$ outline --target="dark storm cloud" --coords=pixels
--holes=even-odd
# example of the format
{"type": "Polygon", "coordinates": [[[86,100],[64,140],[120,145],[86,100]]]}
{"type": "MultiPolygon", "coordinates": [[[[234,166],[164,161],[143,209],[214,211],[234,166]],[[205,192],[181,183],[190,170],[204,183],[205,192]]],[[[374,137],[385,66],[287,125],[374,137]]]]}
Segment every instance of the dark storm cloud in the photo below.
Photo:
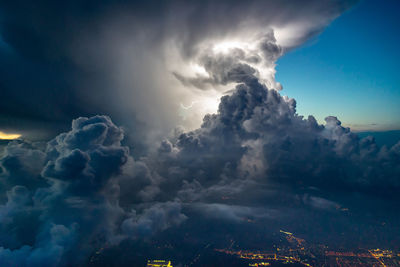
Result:
{"type": "MultiPolygon", "coordinates": [[[[312,116],[306,119],[296,114],[295,101],[281,96],[276,90],[268,89],[255,78],[238,85],[231,95],[222,97],[217,115],[207,115],[201,127],[193,131],[182,133],[170,140],[163,141],[157,151],[135,160],[129,154],[128,148],[120,144],[124,136],[122,129],[113,124],[108,116],[74,119],[71,131],[61,134],[46,144],[46,148],[14,141],[8,145],[1,160],[1,180],[5,202],[0,208],[2,246],[0,250],[0,263],[17,263],[22,266],[73,264],[84,261],[94,246],[104,244],[118,245],[123,240],[147,239],[168,229],[177,229],[187,223],[193,236],[201,235],[203,226],[219,222],[229,222],[244,226],[249,222],[258,227],[272,221],[285,222],[292,221],[302,211],[305,223],[310,224],[312,219],[324,214],[325,218],[343,217],[338,210],[342,206],[374,214],[374,206],[363,206],[365,200],[376,199],[386,207],[377,213],[391,217],[398,200],[400,169],[400,142],[390,148],[377,146],[371,137],[360,139],[347,128],[342,127],[336,117],[326,117],[326,125],[319,125],[312,116]],[[31,234],[23,235],[28,227],[31,234]],[[28,219],[32,224],[25,224],[28,219]]],[[[342,231],[343,221],[337,231],[342,231]]]]}
{"type": "MultiPolygon", "coordinates": [[[[205,116],[202,127],[191,132],[181,134],[173,146],[166,150],[170,156],[165,162],[165,175],[182,176],[183,184],[180,194],[203,200],[206,195],[211,199],[217,199],[211,194],[219,194],[220,198],[227,194],[242,200],[241,191],[270,184],[279,184],[306,191],[311,187],[327,193],[338,191],[356,192],[377,195],[389,199],[396,198],[396,193],[399,189],[399,163],[398,144],[390,148],[377,146],[371,137],[361,139],[347,128],[342,127],[340,121],[335,117],[326,117],[326,125],[319,125],[311,115],[307,120],[295,113],[295,101],[281,96],[276,91],[267,89],[255,79],[252,82],[238,85],[234,93],[221,99],[218,114],[205,116]]],[[[171,177],[168,182],[176,178],[171,177]]]]}
{"type": "Polygon", "coordinates": [[[296,113],[296,104],[294,100],[280,95],[277,91],[268,89],[255,78],[250,81],[245,78],[236,88],[231,95],[221,98],[218,113],[205,116],[202,126],[194,131],[182,133],[174,140],[162,142],[156,162],[150,159],[146,161],[151,169],[156,170],[164,179],[152,185],[159,192],[154,199],[179,199],[184,205],[183,212],[189,217],[188,224],[195,222],[191,231],[201,237],[202,231],[199,225],[209,225],[221,220],[233,221],[240,224],[246,221],[255,222],[255,227],[270,224],[273,220],[323,242],[328,240],[346,244],[374,246],[372,240],[365,240],[364,235],[379,236],[383,239],[398,240],[389,233],[397,230],[396,207],[399,201],[400,183],[400,156],[399,152],[400,142],[391,147],[378,147],[372,137],[360,138],[348,128],[343,127],[336,117],[327,117],[325,125],[319,125],[314,117],[310,116],[306,119],[296,113]],[[389,230],[377,232],[370,231],[379,220],[386,221],[389,230]],[[343,206],[351,210],[353,219],[341,211],[343,206]],[[341,233],[345,233],[341,241],[335,236],[341,233]],[[297,223],[300,217],[303,223],[297,223]],[[377,218],[372,221],[370,216],[377,218]],[[205,219],[211,217],[211,222],[205,219]],[[353,229],[358,229],[356,235],[353,229]]]}
{"type": "MultiPolygon", "coordinates": [[[[18,62],[11,70],[2,67],[1,111],[5,119],[9,114],[24,120],[62,121],[77,114],[90,114],[110,110],[118,119],[125,110],[122,103],[110,98],[122,92],[112,86],[106,73],[118,76],[123,70],[136,78],[143,76],[139,83],[146,89],[166,70],[155,68],[157,61],[147,62],[148,55],[160,56],[152,49],[171,39],[185,60],[193,60],[207,72],[208,77],[190,77],[176,71],[175,76],[185,85],[199,88],[232,86],[229,94],[221,98],[217,113],[206,115],[201,126],[192,131],[178,130],[140,157],[132,152],[137,146],[129,146],[123,141],[127,134],[133,136],[146,148],[145,137],[139,133],[153,134],[129,116],[139,111],[163,118],[164,109],[156,103],[168,102],[171,85],[162,81],[164,91],[156,89],[154,92],[129,86],[134,99],[121,95],[136,111],[127,115],[132,122],[129,127],[119,127],[107,116],[78,117],[70,129],[46,143],[15,141],[7,144],[0,154],[0,265],[41,266],[75,265],[88,263],[88,256],[99,247],[125,247],[127,240],[145,242],[153,238],[161,240],[174,239],[182,228],[186,236],[181,239],[216,240],[220,233],[228,233],[232,237],[240,236],[247,227],[263,233],[277,225],[290,226],[308,235],[333,235],[333,240],[343,232],[352,236],[352,242],[363,238],[352,235],[354,229],[366,229],[382,218],[388,225],[389,232],[397,227],[397,206],[400,192],[400,142],[390,147],[377,145],[372,137],[361,138],[343,126],[335,116],[327,117],[321,126],[312,115],[306,119],[296,113],[296,100],[281,96],[278,91],[270,88],[260,76],[263,67],[273,67],[276,60],[284,51],[293,47],[278,44],[275,34],[278,33],[268,27],[255,44],[255,49],[232,47],[228,51],[215,52],[208,42],[214,38],[232,35],[246,21],[248,29],[309,19],[316,25],[305,30],[301,42],[322,29],[324,25],[349,6],[338,1],[242,1],[242,2],[226,2],[226,1],[125,3],[125,1],[82,4],[74,1],[59,6],[53,3],[31,4],[22,9],[16,4],[3,5],[1,36],[7,48],[0,51],[9,64],[18,62]],[[118,50],[119,39],[112,40],[110,46],[100,41],[97,48],[91,45],[103,38],[100,22],[110,25],[112,33],[132,33],[127,50],[121,49],[128,62],[132,52],[136,60],[133,64],[110,71],[122,57],[112,58],[107,52],[118,50]],[[80,83],[76,83],[83,76],[95,78],[99,86],[87,86],[84,93],[80,83]],[[118,32],[116,25],[122,26],[133,22],[132,28],[118,32]],[[355,215],[355,219],[347,217],[342,208],[348,208],[355,215]],[[114,22],[115,13],[120,15],[118,23],[114,22]],[[19,78],[26,72],[29,77],[25,80],[19,78]],[[105,57],[91,58],[97,52],[105,57]],[[24,98],[29,91],[33,99],[24,98]]],[[[4,119],[4,126],[17,125],[19,123],[4,119]]],[[[254,240],[248,236],[245,239],[249,245],[254,240]]],[[[177,126],[170,121],[165,121],[172,128],[177,126]]],[[[85,79],[86,86],[95,84],[85,79]]],[[[396,242],[398,237],[389,236],[396,242]]]]}
{"type": "MultiPolygon", "coordinates": [[[[107,116],[97,116],[89,118],[80,118],[73,121],[71,130],[58,136],[47,144],[47,148],[36,148],[20,142],[9,143],[1,159],[1,177],[2,199],[6,199],[0,207],[1,235],[0,265],[16,264],[20,266],[55,266],[66,263],[75,264],[84,261],[91,249],[88,245],[92,242],[105,242],[116,243],[127,237],[136,238],[152,234],[183,222],[186,217],[180,213],[180,203],[174,202],[149,204],[142,208],[141,212],[135,212],[131,199],[130,206],[123,207],[119,205],[120,192],[119,181],[123,175],[123,169],[129,159],[130,164],[140,165],[140,162],[134,162],[128,154],[129,150],[119,142],[124,138],[122,129],[114,125],[107,116]],[[29,229],[30,234],[24,234],[29,229]],[[117,224],[122,221],[121,227],[117,224]],[[75,256],[70,258],[72,252],[75,256]]],[[[130,173],[131,183],[135,183],[135,175],[130,173]]],[[[140,170],[136,170],[137,176],[141,176],[140,170]]]]}
{"type": "MultiPolygon", "coordinates": [[[[70,1],[63,3],[51,1],[42,1],[33,3],[28,1],[14,1],[0,4],[0,55],[2,62],[0,69],[0,125],[2,129],[17,130],[27,136],[42,139],[67,129],[70,120],[83,115],[89,116],[101,113],[109,114],[131,128],[140,123],[142,127],[164,114],[160,121],[168,121],[164,128],[179,119],[168,110],[176,109],[175,96],[173,86],[163,89],[157,81],[164,85],[169,74],[165,67],[165,48],[168,43],[174,43],[182,57],[188,59],[200,49],[199,44],[210,39],[223,37],[243,28],[264,28],[274,25],[283,26],[291,23],[302,22],[312,26],[306,28],[293,45],[301,43],[311,35],[322,30],[325,25],[354,3],[346,1],[302,1],[301,5],[295,1],[130,1],[70,1]],[[159,76],[154,82],[149,80],[148,76],[159,76]],[[157,110],[152,114],[156,106],[157,110]]],[[[265,41],[262,47],[263,51],[276,52],[276,47],[265,41]]]]}

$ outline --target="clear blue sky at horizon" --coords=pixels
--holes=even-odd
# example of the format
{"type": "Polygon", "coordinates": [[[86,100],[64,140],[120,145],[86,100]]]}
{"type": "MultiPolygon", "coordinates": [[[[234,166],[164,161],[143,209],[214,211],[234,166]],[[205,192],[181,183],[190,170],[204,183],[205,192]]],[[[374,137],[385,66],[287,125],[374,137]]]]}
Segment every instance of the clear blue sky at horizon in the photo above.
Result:
{"type": "Polygon", "coordinates": [[[313,115],[322,123],[325,117],[330,115],[337,116],[342,123],[356,131],[373,130],[379,131],[400,129],[400,77],[398,73],[400,64],[400,14],[400,1],[392,0],[388,1],[364,0],[335,20],[319,35],[300,47],[288,53],[278,60],[276,78],[283,86],[282,94],[296,99],[298,113],[305,116],[313,115]]]}

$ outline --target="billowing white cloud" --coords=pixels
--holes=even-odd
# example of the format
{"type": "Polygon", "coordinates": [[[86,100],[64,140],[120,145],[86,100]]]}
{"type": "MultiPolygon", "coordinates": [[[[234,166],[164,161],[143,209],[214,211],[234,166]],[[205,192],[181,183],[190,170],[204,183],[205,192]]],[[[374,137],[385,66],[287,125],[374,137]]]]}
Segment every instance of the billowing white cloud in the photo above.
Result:
{"type": "Polygon", "coordinates": [[[252,72],[270,88],[279,90],[283,87],[275,79],[275,61],[288,50],[293,49],[321,31],[330,22],[354,3],[346,1],[259,1],[254,1],[186,1],[166,2],[162,5],[151,10],[121,9],[105,14],[97,19],[96,31],[92,31],[92,26],[83,31],[85,43],[80,42],[72,48],[76,63],[85,70],[96,73],[97,80],[87,79],[80,94],[94,106],[103,105],[103,112],[112,115],[129,127],[134,127],[132,117],[142,123],[146,138],[152,141],[167,134],[175,127],[182,126],[186,129],[194,129],[199,126],[205,114],[217,112],[218,99],[228,91],[236,81],[235,75],[242,75],[238,69],[244,62],[247,69],[239,69],[247,74],[252,72]],[[90,97],[93,91],[87,88],[96,88],[96,97],[90,97]],[[223,69],[227,64],[236,64],[229,69],[223,69]]]}

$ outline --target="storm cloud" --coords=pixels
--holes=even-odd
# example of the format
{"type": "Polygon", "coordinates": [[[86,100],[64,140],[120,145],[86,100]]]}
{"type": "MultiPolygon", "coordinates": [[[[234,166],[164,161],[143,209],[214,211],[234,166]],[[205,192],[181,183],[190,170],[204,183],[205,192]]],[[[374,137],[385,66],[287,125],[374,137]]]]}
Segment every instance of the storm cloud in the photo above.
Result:
{"type": "MultiPolygon", "coordinates": [[[[19,262],[23,267],[38,264],[57,265],[61,263],[78,263],[84,261],[96,243],[100,246],[104,243],[116,246],[123,240],[147,239],[168,229],[178,229],[183,224],[207,220],[207,224],[222,220],[240,224],[246,220],[256,224],[268,221],[284,222],[301,211],[305,213],[316,212],[328,213],[327,217],[341,216],[340,207],[375,213],[374,208],[361,205],[363,200],[372,198],[385,205],[384,214],[389,221],[398,202],[400,168],[400,142],[390,148],[377,146],[371,136],[361,139],[348,128],[344,128],[336,117],[327,117],[324,125],[319,125],[311,115],[306,119],[296,114],[295,100],[280,96],[278,91],[268,88],[253,77],[251,81],[246,78],[234,88],[232,95],[222,96],[217,114],[205,115],[202,126],[196,130],[182,133],[160,143],[160,149],[136,160],[130,155],[128,147],[121,145],[124,134],[106,115],[73,120],[71,131],[59,135],[44,146],[39,147],[19,141],[10,143],[6,148],[1,159],[1,180],[6,200],[0,209],[2,245],[0,259],[2,263],[19,262]],[[69,258],[71,252],[80,257],[69,258]],[[30,235],[24,234],[28,227],[30,235]],[[27,226],[26,220],[33,222],[27,226]]],[[[193,226],[194,236],[200,230],[193,226]]],[[[352,231],[350,222],[346,231],[352,231]]]]}
{"type": "MultiPolygon", "coordinates": [[[[22,142],[9,143],[3,154],[1,162],[1,178],[2,188],[5,192],[6,201],[0,208],[2,245],[1,249],[0,262],[5,265],[17,263],[21,266],[34,266],[39,265],[56,266],[62,262],[72,264],[80,263],[90,251],[88,246],[92,241],[116,243],[123,238],[129,237],[134,238],[160,231],[185,220],[185,216],[180,213],[180,204],[172,202],[154,204],[142,208],[143,212],[137,213],[131,205],[124,210],[119,204],[119,188],[118,177],[124,174],[123,167],[129,162],[135,164],[129,154],[129,149],[120,143],[123,137],[123,131],[112,123],[107,116],[96,116],[89,118],[80,118],[73,121],[71,131],[61,134],[47,144],[45,148],[33,148],[22,142]],[[77,257],[67,259],[73,252],[77,257]],[[20,173],[14,172],[21,169],[20,173]]],[[[135,183],[135,177],[131,177],[131,183],[135,183]]]]}
{"type": "MultiPolygon", "coordinates": [[[[1,112],[0,125],[3,130],[17,131],[32,139],[48,139],[62,131],[66,131],[71,120],[80,116],[92,116],[98,114],[108,114],[125,127],[135,130],[136,136],[127,137],[139,149],[145,138],[149,143],[167,134],[178,124],[190,130],[198,127],[205,113],[216,112],[216,104],[210,107],[205,102],[217,103],[224,90],[216,88],[203,92],[181,84],[173,73],[186,77],[196,75],[197,60],[200,55],[210,68],[218,63],[203,52],[218,43],[229,41],[255,42],[261,45],[246,60],[255,61],[262,60],[270,82],[274,84],[274,62],[281,54],[301,44],[322,30],[331,21],[354,4],[352,1],[320,1],[310,0],[300,3],[293,1],[185,1],[91,1],[84,3],[73,1],[61,4],[50,1],[35,3],[16,1],[0,4],[0,55],[2,59],[1,78],[1,112]],[[181,110],[181,104],[188,107],[192,102],[196,102],[191,110],[181,110]]],[[[234,82],[235,78],[214,77],[208,82],[212,84],[234,82]]]]}
{"type": "MultiPolygon", "coordinates": [[[[296,112],[296,100],[281,95],[282,85],[275,80],[275,65],[278,58],[320,32],[333,19],[353,5],[352,1],[301,1],[229,1],[110,2],[82,3],[72,0],[61,7],[52,3],[26,4],[32,12],[21,10],[17,3],[2,4],[0,20],[0,55],[6,62],[1,69],[0,126],[4,129],[21,130],[25,138],[4,144],[0,154],[0,265],[37,266],[88,265],[92,254],[99,249],[111,250],[151,240],[201,244],[201,239],[208,243],[226,233],[230,237],[243,236],[242,228],[269,234],[281,226],[289,227],[314,240],[330,237],[331,242],[375,245],[383,241],[398,243],[398,237],[389,235],[398,229],[397,207],[400,199],[400,141],[390,147],[377,145],[373,137],[362,138],[342,125],[338,117],[328,116],[322,125],[312,116],[305,118],[296,112]],[[362,231],[379,237],[366,239],[367,234],[356,236],[362,231]],[[30,140],[52,135],[49,141],[30,140]],[[385,221],[385,229],[375,227],[385,221]],[[207,108],[210,102],[218,105],[207,108]]],[[[253,240],[248,237],[244,242],[251,244],[253,240]]]]}

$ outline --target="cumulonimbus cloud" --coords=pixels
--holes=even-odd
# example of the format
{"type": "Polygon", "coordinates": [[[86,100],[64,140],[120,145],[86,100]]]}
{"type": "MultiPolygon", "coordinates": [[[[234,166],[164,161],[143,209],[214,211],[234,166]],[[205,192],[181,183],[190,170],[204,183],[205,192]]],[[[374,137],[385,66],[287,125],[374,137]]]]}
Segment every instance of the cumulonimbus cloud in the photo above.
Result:
{"type": "MultiPolygon", "coordinates": [[[[145,239],[171,228],[176,228],[188,221],[225,220],[240,224],[242,220],[258,223],[267,220],[284,220],[288,215],[281,212],[288,209],[330,212],[331,216],[339,216],[337,208],[342,206],[361,207],[348,201],[353,196],[377,199],[389,207],[397,204],[400,181],[400,142],[390,148],[377,146],[371,137],[361,139],[347,128],[342,127],[337,117],[326,117],[326,125],[319,125],[311,115],[306,119],[296,114],[295,100],[280,96],[278,91],[268,88],[255,77],[246,77],[237,85],[232,94],[222,97],[217,114],[205,116],[202,126],[196,130],[179,134],[173,138],[162,142],[158,150],[140,159],[132,159],[128,147],[121,145],[123,130],[113,124],[109,117],[99,116],[74,120],[70,131],[59,135],[43,148],[21,142],[12,142],[6,148],[0,162],[3,193],[7,200],[0,208],[1,236],[6,238],[0,250],[0,263],[16,262],[28,266],[43,263],[56,266],[60,263],[84,261],[90,251],[90,245],[93,241],[115,245],[126,239],[145,239]],[[79,257],[69,258],[70,253],[78,253],[79,257]],[[20,220],[36,222],[28,226],[20,220]],[[20,234],[30,228],[31,235],[20,234]]],[[[193,235],[199,230],[193,227],[193,235]]]]}
{"type": "MultiPolygon", "coordinates": [[[[97,32],[89,25],[81,31],[87,34],[84,44],[58,47],[57,54],[67,54],[68,61],[88,75],[75,85],[73,92],[87,100],[69,115],[91,110],[113,114],[125,127],[119,127],[107,116],[87,116],[73,120],[71,129],[44,143],[14,140],[5,147],[0,159],[0,264],[5,265],[12,263],[21,266],[84,264],[93,250],[104,245],[117,247],[129,240],[145,241],[169,231],[185,228],[194,237],[202,236],[201,227],[218,222],[228,222],[240,228],[249,223],[261,230],[267,222],[288,225],[311,232],[315,227],[306,227],[321,215],[333,222],[329,229],[333,236],[339,232],[351,233],[355,226],[368,228],[371,218],[364,214],[377,214],[385,219],[389,229],[395,229],[398,219],[394,216],[400,190],[400,142],[391,147],[378,147],[372,137],[361,139],[334,116],[327,117],[325,125],[319,124],[312,115],[306,118],[296,114],[296,100],[280,95],[280,84],[274,80],[275,62],[286,50],[296,47],[318,31],[349,6],[339,1],[305,1],[299,6],[298,1],[249,1],[233,3],[224,1],[199,3],[178,1],[161,4],[151,11],[145,4],[122,11],[120,6],[114,6],[121,16],[100,12],[93,21],[104,22],[97,32]],[[181,123],[177,110],[182,105],[196,114],[196,105],[205,105],[208,98],[220,96],[217,112],[203,116],[201,126],[197,122],[187,127],[194,130],[177,130],[172,134],[164,134],[181,123]],[[143,134],[165,137],[154,149],[143,134]],[[138,156],[132,151],[139,149],[123,139],[133,136],[135,142],[145,148],[138,156]],[[357,218],[357,223],[342,213],[342,206],[353,211],[357,218]],[[144,30],[140,23],[148,23],[144,30]],[[298,221],[300,217],[305,227],[298,221]]],[[[29,49],[19,46],[20,39],[10,33],[11,28],[2,33],[5,41],[18,53],[29,56],[29,49]]],[[[54,54],[40,53],[42,62],[54,62],[54,54]]],[[[51,25],[41,33],[45,36],[55,33],[51,25]]],[[[39,109],[35,116],[41,118],[47,109],[39,109]]],[[[6,105],[6,113],[14,110],[6,105]]],[[[187,120],[194,118],[185,113],[187,120]]]]}
{"type": "MultiPolygon", "coordinates": [[[[46,132],[57,133],[65,131],[73,118],[98,114],[108,114],[124,126],[135,130],[136,136],[129,137],[133,144],[140,145],[139,139],[148,139],[149,143],[169,132],[179,124],[188,129],[198,128],[205,113],[216,112],[219,97],[224,93],[223,88],[217,88],[216,84],[232,82],[233,72],[228,79],[215,74],[206,82],[215,85],[206,91],[183,85],[172,73],[176,73],[184,77],[192,77],[199,70],[198,65],[203,63],[210,68],[218,67],[217,58],[206,58],[205,49],[216,45],[223,48],[227,44],[260,44],[252,49],[238,47],[247,54],[244,61],[263,64],[263,68],[257,68],[271,84],[266,84],[271,88],[280,87],[274,80],[274,61],[284,52],[296,47],[324,29],[331,21],[353,5],[355,1],[325,1],[309,0],[300,2],[288,0],[282,1],[251,1],[163,1],[148,1],[120,2],[102,1],[90,4],[87,8],[78,1],[70,1],[61,5],[47,2],[35,5],[28,3],[19,4],[11,3],[1,3],[0,55],[4,63],[0,73],[8,79],[2,80],[0,125],[2,129],[14,130],[32,138],[43,139],[46,132]],[[191,110],[182,110],[180,105],[187,106],[196,101],[191,110]],[[19,7],[24,5],[24,10],[32,10],[28,15],[19,7]],[[200,56],[203,62],[196,62],[200,56]]],[[[196,87],[205,87],[203,82],[196,87]]]]}

